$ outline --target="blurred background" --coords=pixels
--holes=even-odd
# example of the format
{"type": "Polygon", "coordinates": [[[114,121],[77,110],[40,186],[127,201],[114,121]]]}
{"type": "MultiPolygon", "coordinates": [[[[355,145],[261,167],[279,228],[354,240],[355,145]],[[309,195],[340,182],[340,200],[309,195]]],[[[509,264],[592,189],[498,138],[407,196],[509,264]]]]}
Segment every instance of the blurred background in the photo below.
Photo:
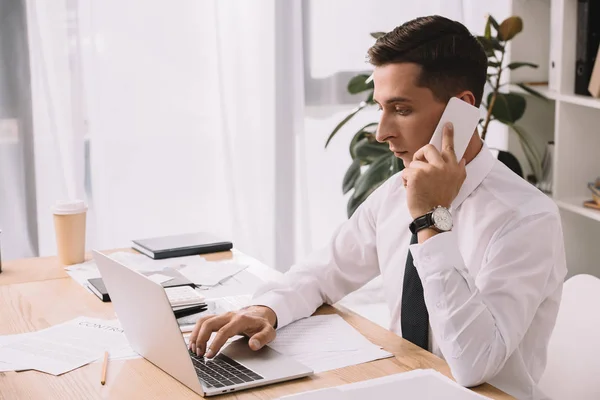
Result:
{"type": "MultiPolygon", "coordinates": [[[[57,254],[51,208],[58,199],[81,198],[88,203],[87,249],[130,247],[132,239],[199,231],[213,232],[233,241],[236,248],[283,272],[315,248],[325,245],[336,227],[348,217],[347,204],[353,192],[343,193],[342,180],[352,160],[347,145],[360,127],[379,118],[375,107],[368,107],[348,121],[325,148],[325,142],[336,126],[365,98],[365,93],[349,94],[348,83],[356,74],[371,74],[364,55],[374,42],[372,32],[386,32],[415,17],[437,13],[462,22],[476,35],[483,35],[490,14],[499,22],[514,14],[523,18],[524,29],[507,50],[507,58],[536,63],[538,67],[506,72],[505,79],[546,84],[538,88],[551,99],[541,100],[522,91],[528,102],[524,121],[541,156],[555,134],[555,113],[561,110],[551,94],[564,89],[550,85],[552,6],[550,0],[287,0],[102,0],[0,0],[0,224],[4,260],[57,254]]],[[[486,141],[491,148],[510,151],[520,160],[525,176],[532,173],[519,141],[504,125],[491,123],[486,141]]],[[[573,229],[599,230],[587,220],[575,220],[573,229]]],[[[577,6],[567,1],[560,4],[570,10],[577,6]]],[[[593,248],[586,250],[588,259],[595,255],[593,248]]],[[[594,178],[591,174],[580,175],[583,181],[594,178]]]]}

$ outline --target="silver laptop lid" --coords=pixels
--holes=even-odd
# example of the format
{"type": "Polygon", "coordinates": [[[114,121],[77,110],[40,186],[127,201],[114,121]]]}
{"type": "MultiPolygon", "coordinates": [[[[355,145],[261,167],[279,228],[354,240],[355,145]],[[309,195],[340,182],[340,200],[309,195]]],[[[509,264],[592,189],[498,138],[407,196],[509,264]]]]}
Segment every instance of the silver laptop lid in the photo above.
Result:
{"type": "Polygon", "coordinates": [[[131,346],[136,352],[185,385],[200,395],[204,395],[204,391],[198,379],[181,332],[173,313],[171,306],[164,290],[161,285],[150,280],[143,275],[125,266],[94,249],[93,254],[117,315],[131,346]]]}

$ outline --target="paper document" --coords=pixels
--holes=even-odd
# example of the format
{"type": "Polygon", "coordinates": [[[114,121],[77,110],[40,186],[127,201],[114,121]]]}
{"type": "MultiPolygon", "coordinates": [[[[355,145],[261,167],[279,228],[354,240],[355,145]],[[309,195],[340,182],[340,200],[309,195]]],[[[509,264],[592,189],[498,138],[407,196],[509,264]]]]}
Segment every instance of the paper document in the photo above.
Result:
{"type": "Polygon", "coordinates": [[[291,355],[320,352],[350,351],[367,348],[372,348],[374,345],[341,317],[338,315],[335,314],[331,315],[322,315],[301,319],[277,331],[277,335],[274,341],[268,345],[282,354],[291,355]]]}
{"type": "Polygon", "coordinates": [[[233,276],[247,268],[249,266],[228,262],[193,262],[180,269],[179,272],[196,285],[207,286],[213,286],[218,284],[233,276]]]}
{"type": "Polygon", "coordinates": [[[173,277],[160,274],[156,273],[158,274],[153,274],[148,276],[149,279],[159,284],[161,284],[169,281],[174,279],[173,277]]]}
{"type": "Polygon", "coordinates": [[[424,370],[420,369],[369,380],[336,387],[318,390],[283,397],[280,399],[293,400],[355,400],[369,398],[381,400],[395,400],[399,398],[405,399],[436,400],[440,399],[449,400],[491,400],[487,398],[461,386],[435,370],[429,369],[424,370]]]}
{"type": "Polygon", "coordinates": [[[10,364],[26,369],[33,369],[57,375],[67,372],[94,361],[103,355],[104,351],[121,356],[130,355],[132,351],[118,321],[108,321],[94,318],[80,317],[68,322],[35,332],[26,334],[17,340],[12,340],[8,343],[0,347],[0,362],[10,364]]]}
{"type": "Polygon", "coordinates": [[[295,322],[277,331],[277,335],[275,339],[269,346],[281,353],[290,356],[310,368],[317,373],[390,357],[394,355],[372,343],[362,335],[339,315],[334,314],[309,317],[295,322]]]}
{"type": "Polygon", "coordinates": [[[203,291],[202,292],[206,299],[220,298],[229,296],[250,295],[254,293],[261,284],[263,284],[263,280],[247,270],[244,270],[217,285],[213,286],[202,286],[198,289],[203,291]]]}
{"type": "Polygon", "coordinates": [[[312,369],[315,373],[319,373],[331,370],[343,368],[349,366],[356,365],[385,358],[394,357],[392,354],[372,344],[372,347],[358,350],[348,351],[324,352],[297,354],[290,357],[312,369]]]}

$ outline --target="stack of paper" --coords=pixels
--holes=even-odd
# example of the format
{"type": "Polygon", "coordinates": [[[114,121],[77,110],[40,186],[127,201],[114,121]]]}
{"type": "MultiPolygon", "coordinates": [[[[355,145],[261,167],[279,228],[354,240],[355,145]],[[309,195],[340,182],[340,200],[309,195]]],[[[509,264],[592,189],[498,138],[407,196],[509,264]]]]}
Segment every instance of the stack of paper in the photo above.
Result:
{"type": "MultiPolygon", "coordinates": [[[[161,284],[173,278],[159,273],[168,267],[178,271],[195,284],[203,286],[207,289],[221,289],[220,285],[247,268],[248,266],[225,261],[210,262],[198,255],[155,260],[144,255],[124,251],[111,253],[110,257],[132,269],[143,272],[156,272],[148,277],[161,284]]],[[[89,279],[102,277],[101,276],[94,259],[86,262],[66,267],[66,272],[79,284],[89,290],[89,279]]]]}
{"type": "Polygon", "coordinates": [[[381,400],[411,399],[428,400],[491,400],[487,398],[461,386],[435,370],[429,369],[412,371],[340,386],[336,387],[318,390],[282,397],[282,399],[297,400],[354,400],[369,398],[381,400]]]}
{"type": "Polygon", "coordinates": [[[314,370],[315,373],[363,363],[384,358],[392,357],[393,355],[369,341],[338,315],[324,315],[306,318],[298,321],[277,331],[276,339],[268,345],[282,354],[288,355],[314,370]]]}
{"type": "Polygon", "coordinates": [[[84,317],[79,317],[68,322],[35,332],[19,335],[0,336],[0,369],[7,370],[24,370],[33,369],[55,375],[59,375],[80,367],[96,360],[103,356],[104,352],[108,351],[111,359],[137,357],[136,353],[131,349],[120,325],[115,319],[111,321],[84,317]]]}
{"type": "Polygon", "coordinates": [[[209,262],[204,260],[199,257],[195,257],[198,259],[187,263],[185,267],[179,269],[179,272],[196,285],[205,286],[214,286],[237,274],[247,268],[249,266],[228,262],[209,262]]]}

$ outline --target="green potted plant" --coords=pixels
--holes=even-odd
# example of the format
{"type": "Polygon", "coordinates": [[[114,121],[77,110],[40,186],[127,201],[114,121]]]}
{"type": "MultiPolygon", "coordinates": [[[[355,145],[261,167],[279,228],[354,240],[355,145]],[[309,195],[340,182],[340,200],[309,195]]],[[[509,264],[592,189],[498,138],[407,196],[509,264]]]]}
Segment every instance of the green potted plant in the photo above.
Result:
{"type": "MultiPolygon", "coordinates": [[[[485,108],[485,117],[479,123],[482,140],[486,139],[489,125],[493,120],[507,125],[513,133],[517,135],[533,175],[529,180],[535,182],[542,176],[542,160],[529,134],[517,123],[524,114],[526,107],[526,98],[518,93],[500,91],[510,83],[501,81],[503,72],[524,67],[537,68],[536,64],[525,62],[505,63],[506,44],[523,30],[523,20],[517,16],[511,16],[499,24],[492,16],[488,16],[483,36],[476,36],[485,49],[488,60],[488,68],[487,83],[491,90],[481,106],[485,108]]],[[[371,193],[391,176],[403,169],[402,161],[394,156],[385,143],[378,143],[375,138],[378,122],[371,122],[360,128],[354,135],[349,144],[349,149],[352,161],[345,174],[342,184],[343,194],[353,191],[347,203],[347,214],[349,218],[356,209],[371,193]]],[[[358,74],[348,81],[347,89],[350,94],[366,93],[365,99],[344,118],[332,131],[326,141],[325,148],[329,145],[332,139],[341,128],[358,113],[370,106],[374,105],[373,97],[374,85],[370,74],[358,74]]],[[[501,151],[498,157],[517,173],[522,174],[516,158],[507,152],[501,151]]],[[[543,95],[523,83],[514,83],[530,94],[545,99],[543,95]]],[[[385,32],[375,32],[370,35],[376,39],[385,34],[385,32]]]]}

